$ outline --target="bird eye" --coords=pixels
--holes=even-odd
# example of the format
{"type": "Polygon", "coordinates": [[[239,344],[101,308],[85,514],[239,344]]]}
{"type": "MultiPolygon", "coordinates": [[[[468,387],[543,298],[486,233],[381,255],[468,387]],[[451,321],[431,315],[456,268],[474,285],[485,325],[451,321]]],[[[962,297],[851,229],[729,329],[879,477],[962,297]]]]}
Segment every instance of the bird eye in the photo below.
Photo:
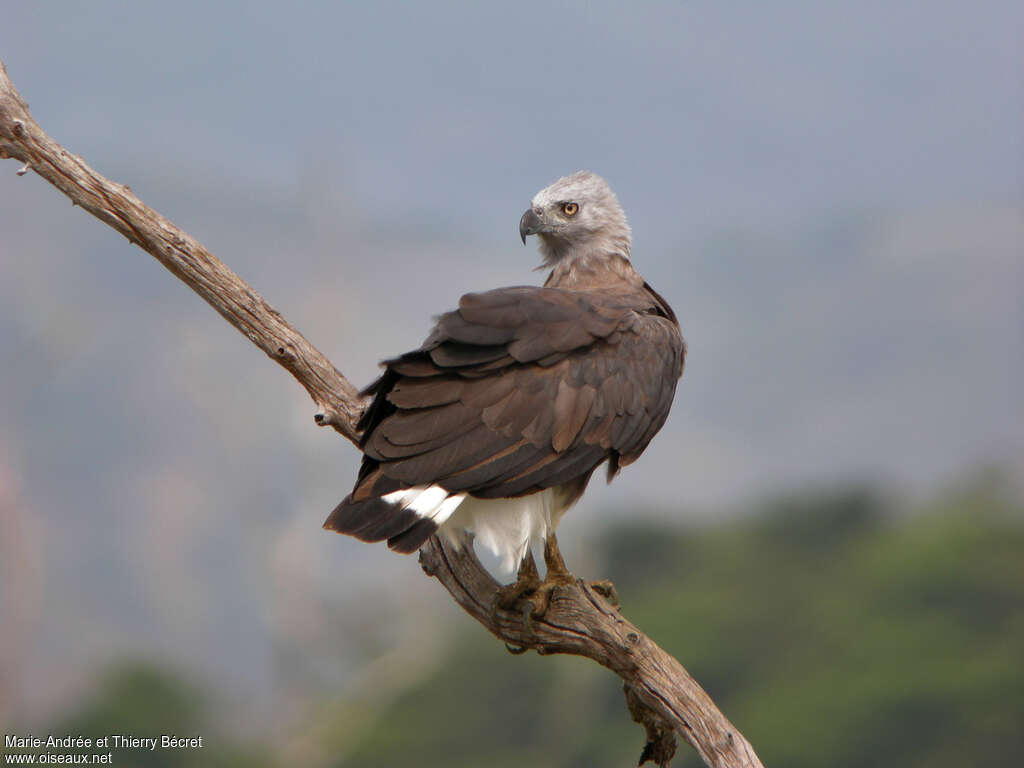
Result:
{"type": "Polygon", "coordinates": [[[577,213],[579,209],[579,205],[574,202],[567,202],[562,204],[561,208],[563,213],[568,216],[573,216],[577,213]]]}

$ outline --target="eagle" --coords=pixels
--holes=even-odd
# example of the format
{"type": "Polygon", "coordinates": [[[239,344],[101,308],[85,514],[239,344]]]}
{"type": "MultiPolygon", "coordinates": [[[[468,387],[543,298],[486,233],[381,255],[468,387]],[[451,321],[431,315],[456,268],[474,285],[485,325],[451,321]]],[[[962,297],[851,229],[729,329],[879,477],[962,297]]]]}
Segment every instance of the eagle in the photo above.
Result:
{"type": "Polygon", "coordinates": [[[569,578],[554,532],[565,511],[581,497],[594,471],[605,463],[608,481],[639,457],[666,421],[683,368],[686,349],[674,311],[631,265],[631,230],[616,196],[603,178],[584,170],[559,179],[536,194],[519,222],[520,238],[537,235],[543,268],[551,270],[543,286],[506,287],[462,296],[457,309],[439,316],[430,335],[419,349],[382,362],[383,374],[362,392],[372,398],[359,423],[362,462],[354,488],[327,518],[324,528],[371,542],[385,541],[397,553],[414,553],[437,531],[459,544],[467,533],[498,557],[507,572],[518,568],[518,596],[540,583],[530,543],[543,541],[547,570],[544,585],[569,578]]]}

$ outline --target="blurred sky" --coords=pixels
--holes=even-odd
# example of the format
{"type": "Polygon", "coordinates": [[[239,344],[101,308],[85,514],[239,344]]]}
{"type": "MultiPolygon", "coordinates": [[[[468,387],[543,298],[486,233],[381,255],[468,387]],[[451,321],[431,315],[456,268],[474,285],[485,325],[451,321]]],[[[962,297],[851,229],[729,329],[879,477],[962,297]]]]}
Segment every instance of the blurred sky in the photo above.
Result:
{"type": "MultiPolygon", "coordinates": [[[[1024,468],[1022,413],[1024,242],[1024,10],[1015,2],[536,3],[136,3],[96,1],[86,4],[13,3],[0,26],[0,58],[45,131],[196,236],[272,302],[360,386],[370,380],[377,360],[419,344],[435,315],[467,291],[539,281],[536,252],[518,244],[517,220],[535,191],[562,174],[586,167],[609,178],[634,226],[634,264],[676,308],[691,350],[672,417],[643,459],[607,490],[597,482],[566,528],[582,542],[587,519],[658,508],[703,518],[765,491],[867,478],[920,494],[985,461],[1024,468]]],[[[167,656],[246,692],[279,691],[286,674],[273,662],[282,647],[331,657],[339,681],[356,652],[388,641],[338,629],[330,617],[378,614],[359,598],[365,588],[380,606],[375,630],[396,639],[420,611],[448,610],[411,561],[319,530],[320,522],[353,481],[358,456],[342,439],[312,427],[312,408],[301,389],[150,259],[32,175],[18,179],[12,162],[0,166],[0,550],[25,561],[15,589],[5,570],[1,609],[26,630],[0,632],[0,662],[21,671],[17,700],[29,715],[48,711],[105,657],[122,652],[167,656]]]]}

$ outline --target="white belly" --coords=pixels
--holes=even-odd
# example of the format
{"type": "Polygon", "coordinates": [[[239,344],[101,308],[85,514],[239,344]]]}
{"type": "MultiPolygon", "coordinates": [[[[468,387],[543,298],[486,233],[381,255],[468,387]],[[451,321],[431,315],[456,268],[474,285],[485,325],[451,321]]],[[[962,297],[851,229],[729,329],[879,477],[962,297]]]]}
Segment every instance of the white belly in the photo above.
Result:
{"type": "Polygon", "coordinates": [[[439,533],[446,535],[454,543],[461,543],[460,533],[464,530],[473,533],[477,541],[499,559],[504,570],[514,572],[526,554],[531,541],[543,541],[555,528],[568,507],[568,494],[560,488],[551,488],[526,496],[514,498],[491,499],[465,498],[440,528],[439,533]]]}

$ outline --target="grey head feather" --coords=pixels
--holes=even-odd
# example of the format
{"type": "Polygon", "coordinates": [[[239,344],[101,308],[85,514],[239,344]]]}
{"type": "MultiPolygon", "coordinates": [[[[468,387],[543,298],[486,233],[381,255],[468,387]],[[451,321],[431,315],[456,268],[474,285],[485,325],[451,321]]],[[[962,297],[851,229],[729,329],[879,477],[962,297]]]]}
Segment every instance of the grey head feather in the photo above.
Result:
{"type": "Polygon", "coordinates": [[[559,269],[579,267],[601,260],[628,261],[630,256],[631,232],[624,213],[613,191],[603,178],[589,171],[579,171],[559,179],[536,194],[531,201],[531,208],[523,215],[520,234],[537,234],[544,267],[559,269]]]}

